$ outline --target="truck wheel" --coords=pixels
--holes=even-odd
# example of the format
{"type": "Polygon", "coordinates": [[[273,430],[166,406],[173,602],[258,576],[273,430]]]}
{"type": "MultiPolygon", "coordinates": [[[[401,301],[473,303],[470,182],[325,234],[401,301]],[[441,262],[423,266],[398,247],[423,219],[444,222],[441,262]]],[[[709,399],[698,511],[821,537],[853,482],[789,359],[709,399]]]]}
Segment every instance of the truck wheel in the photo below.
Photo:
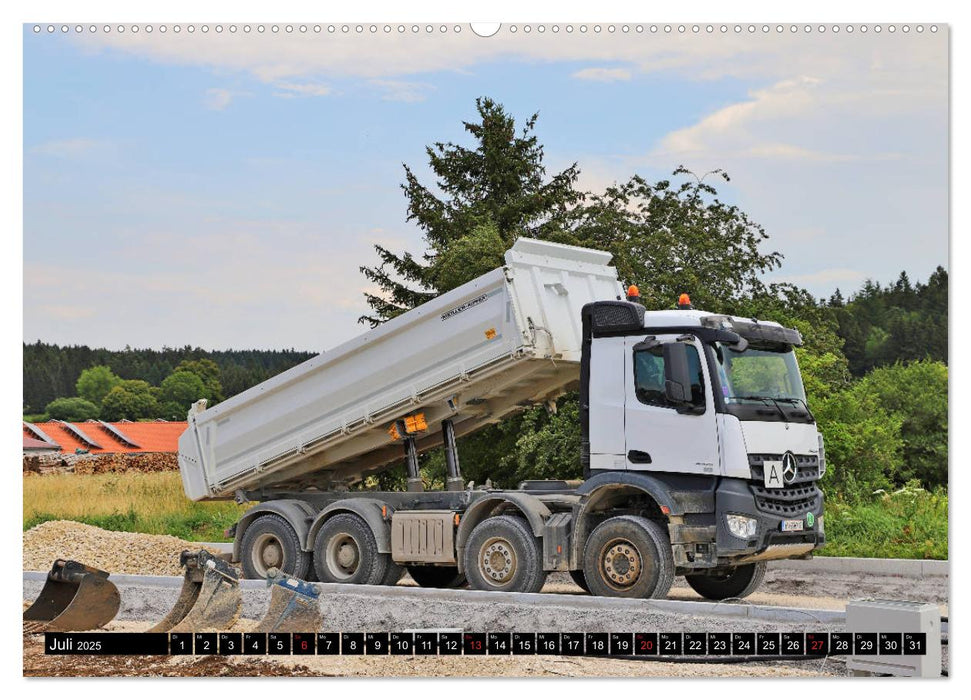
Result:
{"type": "Polygon", "coordinates": [[[587,583],[583,570],[574,570],[569,572],[571,577],[575,584],[585,591],[585,592],[590,593],[590,589],[587,583]]]}
{"type": "Polygon", "coordinates": [[[466,584],[466,576],[458,571],[457,567],[419,566],[410,566],[408,571],[413,580],[422,588],[458,588],[466,584]]]}
{"type": "Polygon", "coordinates": [[[292,526],[281,516],[271,514],[258,517],[246,529],[240,544],[241,561],[244,577],[250,579],[265,579],[269,568],[274,567],[290,576],[300,579],[307,577],[312,565],[311,553],[302,551],[298,537],[292,526]]]}
{"type": "Polygon", "coordinates": [[[476,526],[469,537],[464,556],[464,569],[470,585],[473,589],[510,592],[538,592],[545,582],[546,574],[542,567],[541,549],[539,541],[521,518],[502,515],[488,518],[476,526]]]}
{"type": "Polygon", "coordinates": [[[314,552],[314,566],[320,582],[380,585],[387,573],[388,566],[391,561],[389,555],[379,553],[374,535],[367,523],[360,516],[349,513],[340,513],[327,520],[320,529],[315,539],[314,552]]]}
{"type": "Polygon", "coordinates": [[[396,563],[392,559],[388,563],[386,573],[379,585],[392,586],[396,585],[403,575],[404,573],[405,567],[396,563]]]}
{"type": "Polygon", "coordinates": [[[675,568],[668,536],[663,526],[644,517],[625,515],[609,518],[596,527],[587,540],[584,555],[584,576],[592,595],[635,598],[662,598],[666,596],[673,582],[675,568]]]}
{"type": "Polygon", "coordinates": [[[691,588],[704,597],[711,600],[722,600],[730,598],[744,598],[757,590],[763,581],[766,571],[766,562],[758,562],[736,567],[723,574],[690,574],[685,577],[691,588]]]}

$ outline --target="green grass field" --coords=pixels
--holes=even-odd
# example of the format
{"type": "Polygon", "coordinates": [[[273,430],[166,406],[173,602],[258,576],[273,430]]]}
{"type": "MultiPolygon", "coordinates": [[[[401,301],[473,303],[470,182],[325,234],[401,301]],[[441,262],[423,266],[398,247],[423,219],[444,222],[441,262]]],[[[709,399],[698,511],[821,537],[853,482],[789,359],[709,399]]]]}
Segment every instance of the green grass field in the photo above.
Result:
{"type": "MultiPolygon", "coordinates": [[[[109,530],[174,535],[190,541],[227,541],[223,534],[246,509],[232,502],[195,503],[185,498],[178,472],[117,474],[28,476],[24,480],[23,505],[25,530],[44,521],[63,519],[79,521],[109,530]]],[[[833,500],[827,500],[825,514],[827,545],[817,554],[824,556],[935,559],[948,559],[948,498],[945,492],[931,493],[910,487],[893,494],[875,495],[870,502],[851,505],[833,500]]]]}
{"type": "Polygon", "coordinates": [[[197,503],[185,498],[179,472],[162,472],[84,475],[66,474],[25,477],[23,495],[24,530],[49,520],[74,520],[109,530],[171,535],[192,541],[226,541],[224,530],[234,524],[246,508],[231,501],[197,503]]]}

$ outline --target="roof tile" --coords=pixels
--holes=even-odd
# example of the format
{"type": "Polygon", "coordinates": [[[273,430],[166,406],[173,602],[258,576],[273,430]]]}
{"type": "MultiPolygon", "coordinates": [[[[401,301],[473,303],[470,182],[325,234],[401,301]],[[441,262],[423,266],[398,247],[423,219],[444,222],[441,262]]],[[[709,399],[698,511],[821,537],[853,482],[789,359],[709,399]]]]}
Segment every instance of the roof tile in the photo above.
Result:
{"type": "MultiPolygon", "coordinates": [[[[109,423],[139,446],[135,448],[125,445],[111,432],[105,429],[98,423],[84,423],[82,431],[102,447],[98,449],[90,449],[91,454],[110,453],[164,452],[176,453],[178,449],[178,439],[187,428],[187,422],[125,422],[109,423]]],[[[60,423],[52,421],[37,424],[52,440],[60,446],[62,452],[73,452],[79,448],[84,450],[89,448],[60,423]]],[[[24,426],[23,430],[25,443],[34,437],[24,426]]]]}

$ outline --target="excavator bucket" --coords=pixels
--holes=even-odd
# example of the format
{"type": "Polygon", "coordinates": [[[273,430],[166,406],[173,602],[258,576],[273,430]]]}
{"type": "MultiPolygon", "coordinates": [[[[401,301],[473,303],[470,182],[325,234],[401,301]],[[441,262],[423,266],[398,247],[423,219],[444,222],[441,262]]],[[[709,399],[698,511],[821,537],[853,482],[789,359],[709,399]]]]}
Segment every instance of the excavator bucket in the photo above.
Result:
{"type": "Polygon", "coordinates": [[[215,556],[204,550],[196,552],[184,550],[180,556],[180,564],[185,570],[183,585],[178,599],[169,614],[148,632],[190,632],[210,630],[223,631],[230,629],[237,621],[241,613],[242,599],[239,584],[240,572],[223,559],[215,556]]]}
{"type": "Polygon", "coordinates": [[[99,628],[112,620],[118,612],[120,605],[120,595],[115,585],[108,580],[109,573],[72,560],[59,559],[54,562],[39,596],[33,604],[23,612],[24,630],[33,633],[48,631],[81,631],[99,628]]]}
{"type": "Polygon", "coordinates": [[[272,567],[267,574],[267,584],[271,589],[270,602],[266,613],[252,631],[259,632],[312,632],[322,629],[322,618],[318,601],[319,593],[318,588],[311,583],[287,576],[272,567]]]}

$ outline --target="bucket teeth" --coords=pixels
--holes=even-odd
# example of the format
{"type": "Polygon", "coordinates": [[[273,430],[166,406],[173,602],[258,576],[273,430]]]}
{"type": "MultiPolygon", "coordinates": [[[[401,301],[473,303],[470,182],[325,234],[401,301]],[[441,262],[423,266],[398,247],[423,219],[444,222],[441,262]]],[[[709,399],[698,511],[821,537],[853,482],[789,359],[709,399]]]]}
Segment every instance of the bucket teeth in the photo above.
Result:
{"type": "Polygon", "coordinates": [[[180,562],[185,569],[183,584],[179,598],[167,616],[148,632],[175,632],[224,631],[230,629],[239,619],[242,602],[239,584],[240,572],[226,561],[203,550],[196,552],[184,551],[180,557],[180,562]]]}
{"type": "Polygon", "coordinates": [[[311,583],[288,576],[272,568],[267,576],[267,584],[271,591],[270,601],[266,613],[252,630],[256,632],[312,632],[322,629],[322,618],[319,603],[319,590],[311,583]]]}
{"type": "Polygon", "coordinates": [[[99,628],[111,621],[116,615],[120,606],[120,595],[115,585],[108,580],[109,573],[72,560],[59,559],[54,562],[39,596],[33,604],[23,612],[24,633],[38,633],[46,631],[81,631],[99,628]]]}

